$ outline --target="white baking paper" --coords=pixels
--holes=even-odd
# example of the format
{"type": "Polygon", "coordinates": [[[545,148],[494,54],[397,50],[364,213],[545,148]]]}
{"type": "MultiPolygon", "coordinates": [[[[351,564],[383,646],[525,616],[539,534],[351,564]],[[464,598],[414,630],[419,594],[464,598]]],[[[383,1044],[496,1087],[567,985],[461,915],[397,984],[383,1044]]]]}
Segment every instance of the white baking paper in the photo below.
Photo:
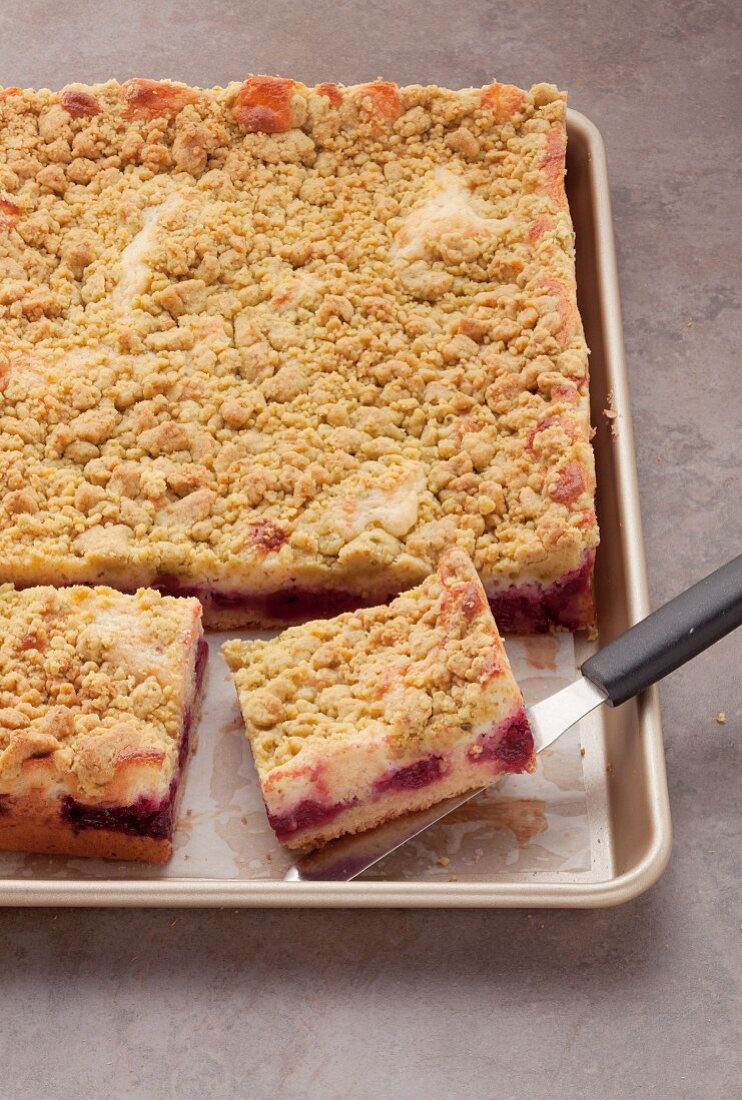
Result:
{"type": "MultiPolygon", "coordinates": [[[[502,784],[460,808],[367,873],[373,879],[501,881],[531,879],[550,881],[607,878],[605,845],[600,849],[597,824],[604,818],[605,789],[604,772],[599,763],[587,772],[596,778],[586,786],[578,727],[541,754],[535,775],[509,776],[502,784]]],[[[96,880],[145,879],[188,879],[273,880],[282,878],[292,858],[276,841],[267,821],[230,674],[219,650],[226,637],[272,637],[273,632],[233,632],[209,635],[210,656],[196,751],[190,762],[172,861],[165,867],[29,854],[0,853],[0,876],[15,879],[96,880]]],[[[555,692],[576,678],[573,637],[564,635],[506,639],[506,647],[528,705],[555,692]]]]}

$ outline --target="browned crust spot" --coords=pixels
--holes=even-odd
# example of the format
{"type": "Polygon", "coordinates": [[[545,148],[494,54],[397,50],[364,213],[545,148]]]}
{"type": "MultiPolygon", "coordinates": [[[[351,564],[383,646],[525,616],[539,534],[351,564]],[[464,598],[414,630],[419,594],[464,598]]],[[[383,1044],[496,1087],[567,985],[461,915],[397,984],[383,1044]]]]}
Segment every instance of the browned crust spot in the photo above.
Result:
{"type": "Polygon", "coordinates": [[[506,123],[523,107],[525,100],[525,93],[516,86],[495,82],[482,89],[481,98],[482,105],[492,110],[495,122],[500,125],[506,123]]]}
{"type": "Polygon", "coordinates": [[[74,118],[87,117],[92,117],[101,113],[101,108],[96,98],[83,90],[67,88],[63,90],[60,96],[60,106],[74,118]]]}
{"type": "Polygon", "coordinates": [[[564,184],[566,146],[566,134],[562,125],[553,125],[548,133],[546,150],[542,162],[542,168],[546,178],[546,192],[562,210],[567,207],[567,202],[564,184]]]}
{"type": "Polygon", "coordinates": [[[8,231],[16,227],[20,214],[20,209],[16,204],[7,199],[0,199],[0,229],[8,231]]]}
{"type": "Polygon", "coordinates": [[[292,129],[291,98],[294,88],[298,86],[296,81],[269,76],[252,75],[242,85],[232,110],[233,116],[240,127],[247,132],[278,133],[292,129]]]}
{"type": "Polygon", "coordinates": [[[124,118],[128,120],[137,119],[152,119],[158,117],[175,117],[186,105],[196,103],[198,96],[194,89],[169,83],[138,78],[133,78],[122,85],[119,93],[124,105],[124,118]]]}
{"type": "Polygon", "coordinates": [[[373,112],[377,117],[387,122],[392,122],[400,116],[402,109],[398,86],[394,83],[382,81],[376,81],[361,86],[360,90],[365,100],[370,101],[373,112]]]}
{"type": "Polygon", "coordinates": [[[583,465],[577,461],[570,461],[560,469],[556,483],[550,490],[551,499],[558,503],[567,504],[573,503],[585,490],[586,486],[583,465]]]}
{"type": "Polygon", "coordinates": [[[336,107],[342,103],[342,94],[338,85],[331,82],[325,82],[316,86],[317,93],[324,96],[329,99],[331,104],[336,107]]]}

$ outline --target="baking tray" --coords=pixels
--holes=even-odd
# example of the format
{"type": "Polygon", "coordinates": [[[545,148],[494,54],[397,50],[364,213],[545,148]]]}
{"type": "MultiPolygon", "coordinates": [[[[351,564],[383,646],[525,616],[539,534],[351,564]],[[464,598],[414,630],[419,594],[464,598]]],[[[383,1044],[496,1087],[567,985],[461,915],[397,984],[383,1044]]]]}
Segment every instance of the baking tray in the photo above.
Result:
{"type": "MultiPolygon", "coordinates": [[[[97,872],[80,861],[64,865],[52,857],[20,856],[14,871],[0,878],[0,904],[89,906],[518,907],[599,907],[627,901],[651,886],[663,871],[670,854],[671,831],[657,692],[652,689],[614,711],[605,707],[581,727],[585,789],[589,791],[592,859],[589,872],[569,870],[545,874],[537,868],[509,872],[507,862],[495,872],[472,872],[468,877],[447,875],[448,857],[409,875],[394,871],[396,865],[351,883],[284,883],[275,864],[271,873],[253,876],[245,860],[239,878],[211,876],[202,870],[189,876],[181,859],[177,878],[158,868],[97,863],[97,872]]],[[[649,612],[605,155],[600,132],[585,116],[568,111],[567,190],[576,233],[578,299],[591,354],[591,395],[598,483],[598,515],[602,533],[596,571],[596,598],[601,643],[606,643],[649,612]]],[[[199,785],[218,786],[218,775],[197,777],[205,739],[218,734],[208,713],[201,721],[201,749],[192,762],[187,787],[196,804],[199,785]]],[[[595,643],[577,639],[576,656],[578,665],[595,647],[595,643]]],[[[197,811],[180,830],[196,834],[199,824],[197,811]]],[[[220,730],[232,734],[228,744],[247,748],[235,730],[220,730]]],[[[248,829],[248,814],[230,821],[248,829]]],[[[232,774],[228,763],[223,778],[232,774]]]]}

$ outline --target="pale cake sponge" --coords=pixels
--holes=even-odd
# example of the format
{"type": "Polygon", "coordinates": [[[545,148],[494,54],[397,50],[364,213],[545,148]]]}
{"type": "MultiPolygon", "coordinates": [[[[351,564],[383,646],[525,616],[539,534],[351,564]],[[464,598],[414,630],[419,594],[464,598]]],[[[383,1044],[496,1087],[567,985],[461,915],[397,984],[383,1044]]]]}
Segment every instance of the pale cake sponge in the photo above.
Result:
{"type": "Polygon", "coordinates": [[[572,225],[565,195],[565,95],[549,84],[522,90],[499,83],[460,91],[377,82],[348,88],[258,76],[210,91],[142,79],[49,91],[0,91],[0,578],[18,583],[105,583],[131,591],[144,584],[200,597],[210,625],[269,625],[379,602],[422,581],[450,544],[470,552],[503,630],[579,629],[592,621],[591,577],[597,535],[588,400],[587,351],[576,303],[572,225]]]}
{"type": "Polygon", "coordinates": [[[163,862],[171,855],[175,816],[194,731],[206,657],[198,600],[165,597],[148,589],[127,596],[107,588],[34,588],[18,591],[8,584],[0,586],[0,849],[163,862]]]}
{"type": "Polygon", "coordinates": [[[233,674],[269,818],[279,840],[290,847],[315,846],[341,834],[361,831],[390,818],[489,783],[503,773],[533,770],[534,746],[523,703],[483,589],[469,556],[458,548],[443,553],[436,573],[389,604],[291,628],[271,641],[229,641],[221,647],[233,674]]]}

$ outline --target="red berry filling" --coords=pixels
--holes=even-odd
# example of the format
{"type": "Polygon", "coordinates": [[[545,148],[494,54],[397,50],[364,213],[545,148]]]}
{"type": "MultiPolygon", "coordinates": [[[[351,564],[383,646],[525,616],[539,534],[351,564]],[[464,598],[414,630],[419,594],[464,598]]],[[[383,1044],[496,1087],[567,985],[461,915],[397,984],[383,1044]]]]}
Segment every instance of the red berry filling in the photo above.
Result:
{"type": "Polygon", "coordinates": [[[586,554],[582,565],[546,588],[535,585],[507,588],[488,593],[488,598],[499,629],[502,633],[546,633],[554,626],[560,626],[570,631],[580,630],[593,618],[592,609],[593,604],[592,583],[594,552],[590,551],[586,554]]]}
{"type": "Polygon", "coordinates": [[[333,804],[321,803],[314,800],[306,799],[297,804],[295,808],[286,814],[278,815],[268,813],[269,822],[280,842],[290,838],[298,832],[330,822],[346,809],[353,805],[358,799],[338,802],[333,804]]]}
{"type": "Polygon", "coordinates": [[[443,757],[431,754],[410,765],[392,772],[374,783],[374,793],[379,795],[391,790],[405,791],[419,789],[443,777],[443,757]]]}
{"type": "Polygon", "coordinates": [[[467,756],[470,761],[477,764],[490,763],[497,763],[501,771],[517,773],[526,770],[533,759],[534,751],[533,737],[524,711],[504,724],[498,725],[495,729],[481,735],[474,746],[468,750],[467,756]]]}
{"type": "Polygon", "coordinates": [[[87,828],[115,830],[130,835],[163,839],[170,836],[173,826],[173,800],[175,788],[174,780],[165,799],[159,804],[143,796],[130,806],[104,807],[94,807],[81,803],[70,797],[62,799],[61,816],[77,830],[87,828]]]}
{"type": "Polygon", "coordinates": [[[388,602],[396,593],[379,593],[366,597],[344,590],[316,590],[297,586],[270,592],[246,592],[212,590],[181,583],[177,577],[170,575],[160,575],[152,585],[164,594],[179,596],[195,596],[205,608],[252,612],[258,617],[293,622],[307,621],[313,618],[332,617],[343,612],[388,602]]]}

